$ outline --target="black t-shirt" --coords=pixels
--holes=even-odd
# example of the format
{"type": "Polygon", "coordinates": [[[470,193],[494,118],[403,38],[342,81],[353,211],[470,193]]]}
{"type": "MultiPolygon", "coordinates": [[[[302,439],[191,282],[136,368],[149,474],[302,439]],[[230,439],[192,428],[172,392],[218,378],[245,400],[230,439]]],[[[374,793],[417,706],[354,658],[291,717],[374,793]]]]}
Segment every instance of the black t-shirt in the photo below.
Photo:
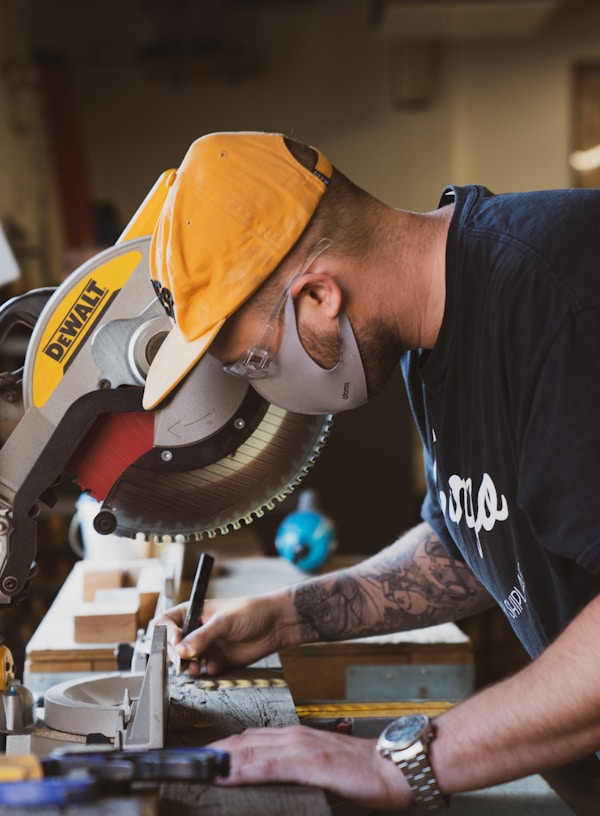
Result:
{"type": "Polygon", "coordinates": [[[494,195],[481,186],[446,189],[440,204],[456,202],[448,239],[445,313],[435,349],[406,353],[401,363],[413,411],[423,440],[428,489],[422,513],[454,556],[463,559],[493,595],[531,656],[536,657],[600,590],[600,190],[564,190],[494,195]]]}

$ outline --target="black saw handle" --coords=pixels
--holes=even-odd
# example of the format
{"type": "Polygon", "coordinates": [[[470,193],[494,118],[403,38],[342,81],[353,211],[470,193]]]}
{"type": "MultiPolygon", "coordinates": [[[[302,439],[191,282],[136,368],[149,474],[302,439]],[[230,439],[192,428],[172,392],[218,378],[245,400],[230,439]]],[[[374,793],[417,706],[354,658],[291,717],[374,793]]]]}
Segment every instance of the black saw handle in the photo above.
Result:
{"type": "Polygon", "coordinates": [[[23,294],[13,297],[0,306],[0,341],[1,343],[13,327],[19,324],[24,325],[30,329],[34,327],[42,311],[50,298],[56,292],[56,287],[44,287],[29,291],[23,294]]]}

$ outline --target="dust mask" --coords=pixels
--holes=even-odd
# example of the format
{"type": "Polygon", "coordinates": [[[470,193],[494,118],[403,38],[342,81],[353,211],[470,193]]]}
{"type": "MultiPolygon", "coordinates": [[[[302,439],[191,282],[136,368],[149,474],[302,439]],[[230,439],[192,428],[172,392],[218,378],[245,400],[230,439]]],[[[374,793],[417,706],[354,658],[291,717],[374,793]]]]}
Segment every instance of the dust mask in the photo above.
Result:
{"type": "Polygon", "coordinates": [[[251,383],[258,393],[271,403],[290,411],[303,414],[317,414],[335,413],[357,407],[367,402],[368,398],[364,369],[355,336],[347,315],[341,310],[338,318],[340,341],[340,359],[332,369],[325,369],[315,362],[303,347],[299,337],[293,298],[288,294],[285,306],[283,334],[279,350],[269,365],[268,376],[262,379],[251,379],[251,383]]]}

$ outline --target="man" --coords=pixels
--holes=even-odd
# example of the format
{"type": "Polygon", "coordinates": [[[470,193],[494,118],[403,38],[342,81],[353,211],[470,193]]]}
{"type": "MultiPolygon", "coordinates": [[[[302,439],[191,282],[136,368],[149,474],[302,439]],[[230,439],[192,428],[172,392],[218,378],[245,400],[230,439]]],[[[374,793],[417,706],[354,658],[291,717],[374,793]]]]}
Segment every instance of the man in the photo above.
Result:
{"type": "Polygon", "coordinates": [[[600,488],[599,468],[600,346],[600,191],[580,190],[494,196],[483,187],[447,188],[436,211],[421,214],[390,208],[351,183],[316,150],[274,134],[213,134],[195,142],[179,169],[153,238],[151,265],[156,290],[175,322],[148,373],[144,406],[157,406],[206,351],[234,374],[246,377],[266,399],[299,412],[320,413],[354,407],[379,391],[399,361],[423,443],[428,486],[421,525],[361,565],[253,599],[207,604],[205,624],[180,643],[184,605],[161,617],[180,656],[191,660],[194,673],[203,659],[208,673],[246,664],[290,645],[409,629],[458,619],[498,603],[534,660],[523,671],[479,693],[428,723],[425,718],[401,722],[378,742],[302,728],[252,730],[219,743],[231,753],[232,773],[224,785],[284,781],[318,785],[371,808],[400,809],[414,802],[434,810],[452,793],[480,788],[578,761],[580,780],[600,772],[596,751],[600,750],[600,526],[595,515],[600,488]]]}

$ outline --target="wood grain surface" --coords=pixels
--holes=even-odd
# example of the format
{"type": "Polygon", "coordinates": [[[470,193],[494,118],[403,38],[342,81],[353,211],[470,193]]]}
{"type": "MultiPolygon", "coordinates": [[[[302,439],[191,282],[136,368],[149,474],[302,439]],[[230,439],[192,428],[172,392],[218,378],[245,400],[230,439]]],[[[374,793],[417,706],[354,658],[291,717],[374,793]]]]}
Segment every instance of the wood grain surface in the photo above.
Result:
{"type": "MultiPolygon", "coordinates": [[[[168,733],[169,745],[178,746],[203,745],[250,727],[281,727],[296,724],[298,720],[292,700],[277,660],[274,656],[252,667],[221,675],[216,681],[209,678],[192,678],[184,674],[171,681],[168,733]]],[[[160,795],[161,813],[176,813],[180,816],[240,814],[244,816],[264,816],[268,814],[297,814],[301,816],[324,816],[331,813],[325,795],[321,790],[309,787],[288,785],[269,785],[239,788],[223,788],[175,783],[162,785],[160,795]]]]}

